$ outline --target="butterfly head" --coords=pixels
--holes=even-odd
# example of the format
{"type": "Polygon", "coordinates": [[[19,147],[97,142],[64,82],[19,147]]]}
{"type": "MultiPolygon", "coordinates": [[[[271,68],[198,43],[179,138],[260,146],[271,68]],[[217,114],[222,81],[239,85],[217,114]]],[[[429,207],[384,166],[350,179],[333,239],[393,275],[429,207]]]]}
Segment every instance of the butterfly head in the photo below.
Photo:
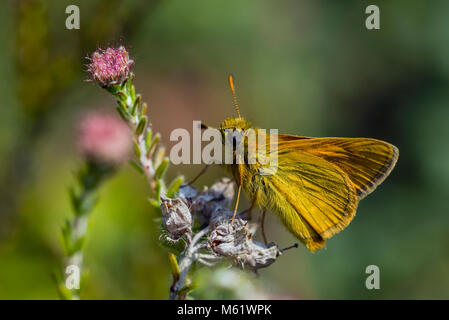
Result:
{"type": "Polygon", "coordinates": [[[220,130],[227,130],[225,129],[232,130],[239,130],[237,129],[245,130],[251,128],[251,123],[240,117],[232,118],[234,117],[228,117],[222,122],[220,126],[220,130]]]}

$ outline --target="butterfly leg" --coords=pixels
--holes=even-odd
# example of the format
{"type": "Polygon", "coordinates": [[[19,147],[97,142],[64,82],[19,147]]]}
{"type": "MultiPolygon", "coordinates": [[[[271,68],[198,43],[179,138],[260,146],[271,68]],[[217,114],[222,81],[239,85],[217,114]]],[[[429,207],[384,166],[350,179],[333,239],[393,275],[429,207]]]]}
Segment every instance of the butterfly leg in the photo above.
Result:
{"type": "Polygon", "coordinates": [[[203,169],[199,172],[195,178],[194,178],[189,182],[185,185],[192,185],[199,177],[205,173],[208,168],[209,168],[210,164],[206,164],[204,168],[203,166],[203,169]]]}
{"type": "Polygon", "coordinates": [[[238,207],[241,191],[242,185],[241,183],[238,187],[238,191],[237,196],[235,207],[232,219],[230,220],[234,220],[238,209],[238,207]]]}
{"type": "Polygon", "coordinates": [[[252,202],[250,207],[247,211],[247,220],[250,221],[251,219],[251,214],[253,209],[254,209],[256,201],[256,197],[255,197],[252,202]]]}
{"type": "MultiPolygon", "coordinates": [[[[251,219],[251,214],[253,209],[254,209],[256,202],[256,198],[254,198],[249,208],[239,213],[240,216],[242,216],[245,212],[247,216],[247,220],[250,221],[251,219]]],[[[233,219],[235,218],[238,207],[239,200],[241,191],[241,187],[239,185],[238,192],[236,206],[234,212],[233,219]]]]}
{"type": "Polygon", "coordinates": [[[264,209],[262,213],[261,224],[261,231],[264,242],[266,244],[268,243],[265,232],[265,228],[264,227],[266,211],[264,209]]]}

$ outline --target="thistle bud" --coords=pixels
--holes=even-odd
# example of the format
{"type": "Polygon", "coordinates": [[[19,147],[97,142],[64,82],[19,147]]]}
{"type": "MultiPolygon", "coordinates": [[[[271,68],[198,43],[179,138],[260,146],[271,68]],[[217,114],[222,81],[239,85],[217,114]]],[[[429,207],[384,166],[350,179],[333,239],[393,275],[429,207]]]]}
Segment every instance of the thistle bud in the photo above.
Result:
{"type": "Polygon", "coordinates": [[[192,217],[189,209],[184,201],[180,198],[172,199],[161,196],[161,202],[162,220],[165,228],[170,235],[173,240],[176,240],[185,235],[190,236],[192,232],[192,217]]]}
{"type": "Polygon", "coordinates": [[[98,82],[103,87],[111,87],[111,86],[123,83],[129,77],[131,68],[134,64],[134,61],[130,59],[127,50],[122,46],[116,48],[111,47],[104,50],[100,48],[87,58],[92,62],[86,66],[88,66],[88,72],[94,81],[98,82]]]}

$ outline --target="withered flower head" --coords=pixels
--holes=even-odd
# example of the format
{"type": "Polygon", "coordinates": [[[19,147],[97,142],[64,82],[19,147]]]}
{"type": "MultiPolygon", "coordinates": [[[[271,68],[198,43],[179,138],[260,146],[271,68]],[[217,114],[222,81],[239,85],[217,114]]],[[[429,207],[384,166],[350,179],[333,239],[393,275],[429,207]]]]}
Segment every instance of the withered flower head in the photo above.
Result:
{"type": "Polygon", "coordinates": [[[238,265],[243,268],[254,270],[266,267],[274,263],[277,257],[281,255],[281,250],[274,244],[265,245],[253,240],[253,231],[248,225],[247,221],[237,218],[231,221],[228,214],[222,212],[216,211],[211,221],[211,225],[213,228],[208,241],[209,246],[214,253],[232,259],[238,265]]]}
{"type": "Polygon", "coordinates": [[[220,208],[229,207],[234,196],[234,185],[231,179],[227,178],[222,178],[222,179],[213,184],[210,188],[207,188],[200,192],[196,189],[189,185],[185,185],[180,188],[179,194],[188,200],[192,212],[198,213],[200,215],[205,218],[205,222],[208,222],[214,211],[220,208]]]}
{"type": "Polygon", "coordinates": [[[162,220],[165,228],[171,236],[173,240],[177,240],[184,235],[191,235],[192,231],[192,216],[189,209],[186,204],[184,200],[180,198],[172,199],[162,196],[161,195],[161,200],[162,220]]]}

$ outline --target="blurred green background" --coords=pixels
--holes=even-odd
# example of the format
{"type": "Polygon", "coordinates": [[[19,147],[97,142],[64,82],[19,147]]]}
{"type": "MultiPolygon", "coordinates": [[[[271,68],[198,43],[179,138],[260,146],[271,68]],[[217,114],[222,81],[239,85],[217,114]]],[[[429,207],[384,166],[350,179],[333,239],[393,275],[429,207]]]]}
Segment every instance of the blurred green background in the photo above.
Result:
{"type": "MultiPolygon", "coordinates": [[[[260,127],[279,128],[280,132],[311,136],[373,137],[386,140],[398,146],[401,153],[397,167],[383,185],[360,204],[357,216],[346,230],[328,241],[327,248],[313,255],[304,247],[289,251],[257,276],[231,270],[199,270],[200,287],[193,295],[198,298],[388,299],[449,298],[449,165],[443,160],[449,157],[449,1],[285,1],[243,1],[171,0],[155,1],[83,0],[10,0],[2,3],[0,14],[0,98],[0,299],[58,299],[51,273],[59,268],[62,256],[60,229],[66,219],[71,217],[68,189],[82,160],[75,147],[74,129],[80,116],[88,110],[115,107],[111,96],[94,84],[85,82],[85,56],[100,46],[125,44],[135,61],[136,87],[149,104],[149,114],[154,130],[161,132],[165,144],[170,147],[169,134],[175,128],[192,128],[192,120],[202,120],[214,126],[234,113],[226,76],[231,73],[235,74],[242,114],[260,127]],[[365,7],[370,4],[380,5],[382,29],[369,31],[365,27],[365,7]],[[65,8],[72,4],[80,6],[81,30],[67,30],[65,8]],[[372,263],[380,268],[380,290],[367,290],[365,268],[372,263]]],[[[128,164],[102,187],[100,204],[93,210],[84,263],[90,271],[90,278],[82,299],[166,299],[171,281],[166,250],[159,245],[156,216],[146,201],[151,191],[146,183],[128,164]]],[[[295,242],[274,216],[269,216],[268,237],[283,247],[295,242]]],[[[180,173],[192,178],[202,167],[198,166],[170,166],[170,177],[180,173]]],[[[198,186],[209,184],[225,174],[220,168],[214,168],[200,179],[198,186]]]]}

